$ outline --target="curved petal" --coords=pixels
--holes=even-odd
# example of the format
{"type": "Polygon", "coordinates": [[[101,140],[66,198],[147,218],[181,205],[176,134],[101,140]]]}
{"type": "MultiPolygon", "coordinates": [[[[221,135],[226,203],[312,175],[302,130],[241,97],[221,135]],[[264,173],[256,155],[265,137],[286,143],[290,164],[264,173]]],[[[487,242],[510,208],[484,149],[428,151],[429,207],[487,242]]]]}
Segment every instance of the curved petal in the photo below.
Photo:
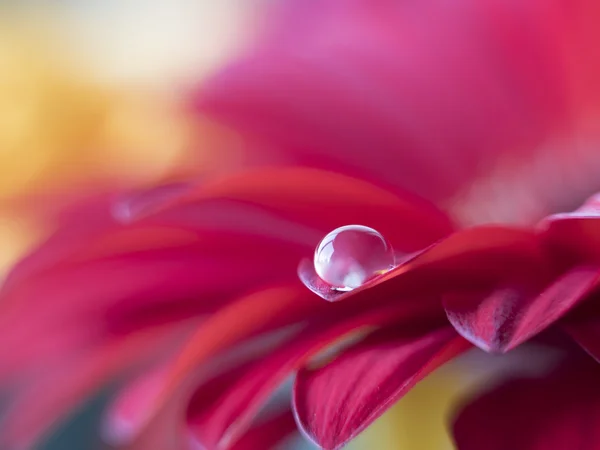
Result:
{"type": "Polygon", "coordinates": [[[332,450],[340,448],[365,428],[411,388],[417,382],[440,365],[469,348],[469,344],[448,328],[415,336],[400,328],[388,329],[375,333],[360,344],[350,349],[322,368],[302,370],[295,381],[293,402],[298,423],[310,439],[326,450],[332,450]]]}
{"type": "Polygon", "coordinates": [[[600,447],[600,433],[596,424],[600,419],[600,392],[597,388],[597,381],[600,374],[600,368],[595,361],[575,362],[569,361],[559,371],[541,378],[519,379],[507,382],[495,389],[466,404],[458,414],[453,427],[454,436],[458,450],[559,450],[570,449],[593,450],[600,447]]]}
{"type": "Polygon", "coordinates": [[[597,260],[600,256],[600,195],[596,194],[587,201],[579,208],[572,212],[556,214],[548,217],[542,221],[540,225],[541,231],[549,246],[559,253],[564,259],[571,258],[597,260]]]}
{"type": "Polygon", "coordinates": [[[472,289],[479,286],[488,287],[510,278],[523,271],[541,265],[542,271],[547,270],[543,249],[538,238],[533,232],[514,228],[495,226],[480,226],[457,232],[422,251],[408,256],[399,266],[380,276],[349,292],[334,291],[317,276],[313,264],[307,259],[301,261],[298,269],[299,277],[310,290],[328,301],[357,301],[368,298],[374,299],[396,297],[417,292],[421,295],[432,294],[440,295],[449,291],[460,289],[472,289]]]}
{"type": "MultiPolygon", "coordinates": [[[[59,358],[66,353],[89,346],[104,339],[161,323],[173,322],[212,312],[239,296],[263,286],[296,280],[295,267],[300,256],[312,250],[293,229],[287,229],[299,242],[280,234],[288,224],[280,221],[273,222],[268,214],[234,205],[221,204],[217,209],[204,205],[193,210],[205,216],[206,221],[196,221],[194,227],[146,221],[126,226],[105,225],[99,230],[87,224],[88,215],[77,216],[46,244],[15,268],[0,291],[0,325],[6,336],[5,344],[0,349],[1,376],[59,358]],[[245,228],[232,230],[221,226],[223,221],[235,220],[238,224],[244,218],[245,228]],[[69,230],[77,237],[67,246],[69,230]],[[48,340],[37,339],[40,334],[48,335],[48,340]],[[254,231],[262,225],[261,233],[254,231]]],[[[99,204],[87,205],[94,211],[107,210],[108,204],[105,199],[99,204]]]]}
{"type": "Polygon", "coordinates": [[[600,279],[600,267],[575,267],[540,289],[536,284],[535,278],[529,281],[535,284],[527,286],[517,285],[495,288],[491,292],[479,291],[445,295],[444,304],[448,318],[458,332],[475,345],[489,352],[505,352],[511,350],[557,321],[584,299],[588,293],[598,286],[600,279]]]}
{"type": "Polygon", "coordinates": [[[301,323],[309,318],[311,325],[304,340],[300,339],[290,349],[298,348],[292,354],[284,348],[279,355],[276,351],[271,359],[258,359],[256,370],[248,378],[240,380],[240,384],[250,383],[251,387],[245,394],[251,396],[240,404],[239,400],[245,398],[236,396],[219,404],[223,409],[215,416],[214,428],[203,431],[216,434],[208,439],[221,439],[222,433],[233,424],[240,429],[246,424],[252,413],[285,376],[296,367],[299,361],[345,334],[368,325],[377,326],[391,321],[414,322],[435,327],[445,319],[438,298],[417,298],[393,303],[383,302],[367,303],[358,300],[334,304],[323,302],[299,286],[292,288],[276,288],[256,293],[241,299],[224,308],[214,315],[192,336],[171,366],[163,387],[151,406],[145,411],[146,419],[145,429],[149,429],[175,397],[181,402],[187,401],[183,397],[192,395],[181,391],[188,389],[196,371],[220,353],[238,343],[262,332],[293,323],[301,323]],[[273,370],[265,373],[262,368],[270,362],[275,365],[273,370]]]}
{"type": "Polygon", "coordinates": [[[182,208],[192,209],[209,200],[233,201],[257,206],[279,217],[325,233],[341,226],[357,223],[372,227],[384,235],[400,250],[409,252],[419,250],[450,233],[454,229],[448,217],[426,201],[402,191],[391,192],[377,183],[372,183],[337,172],[297,167],[279,167],[273,168],[247,170],[240,173],[207,182],[171,203],[163,206],[162,211],[166,217],[179,217],[176,212],[182,208]]]}
{"type": "Polygon", "coordinates": [[[290,323],[298,322],[306,310],[315,307],[310,305],[321,303],[301,289],[286,287],[274,287],[244,297],[221,309],[191,336],[173,362],[169,363],[165,378],[158,391],[137,422],[142,432],[136,436],[135,447],[142,449],[152,441],[152,432],[159,422],[172,416],[171,410],[178,410],[182,415],[193,392],[194,376],[201,367],[219,354],[243,340],[262,332],[277,328],[290,323]]]}
{"type": "MultiPolygon", "coordinates": [[[[160,420],[155,421],[151,427],[146,426],[151,413],[169,380],[173,363],[172,357],[128,383],[121,391],[107,410],[104,423],[104,435],[108,441],[117,446],[123,446],[127,444],[135,444],[135,448],[144,449],[157,433],[156,428],[162,428],[168,433],[173,431],[173,416],[176,416],[177,429],[184,420],[186,415],[193,418],[196,413],[215,406],[221,397],[252,367],[281,345],[286,343],[298,333],[298,326],[292,326],[250,337],[232,348],[222,351],[214,357],[195,368],[194,373],[190,375],[192,390],[181,389],[176,394],[177,399],[164,406],[160,412],[160,420]]],[[[192,422],[191,435],[196,434],[192,422]]]]}
{"type": "MultiPolygon", "coordinates": [[[[197,406],[192,405],[189,414],[199,440],[209,448],[223,446],[235,439],[245,430],[258,409],[269,397],[272,393],[290,374],[318,352],[343,338],[363,332],[370,328],[395,323],[400,327],[409,326],[420,319],[411,305],[398,303],[346,317],[341,314],[333,324],[325,320],[314,319],[308,327],[292,338],[292,340],[259,360],[245,370],[238,370],[238,379],[211,405],[205,404],[204,400],[197,406]]],[[[205,389],[201,385],[199,394],[205,389]]]]}
{"type": "MultiPolygon", "coordinates": [[[[105,193],[87,197],[82,200],[74,200],[62,209],[44,214],[43,218],[45,222],[56,221],[59,225],[51,236],[34,252],[19,261],[3,282],[2,286],[4,290],[13,283],[18,283],[34,274],[47,268],[59,262],[78,248],[85,245],[88,241],[113,228],[114,224],[107,207],[111,195],[105,193]]],[[[35,201],[35,205],[45,205],[46,199],[35,201]]]]}
{"type": "Polygon", "coordinates": [[[213,250],[204,244],[152,250],[145,253],[131,253],[111,258],[103,258],[67,267],[57,267],[12,287],[3,293],[0,323],[5,334],[5,344],[0,348],[2,376],[58,358],[66,352],[91,346],[96,342],[160,324],[175,323],[190,317],[211,313],[238,296],[259,286],[278,282],[283,279],[294,279],[295,258],[292,248],[284,245],[288,258],[270,253],[274,246],[262,248],[258,239],[238,239],[222,234],[228,242],[212,244],[213,250]],[[39,333],[47,334],[53,343],[39,339],[39,333]],[[245,250],[254,256],[251,264],[248,255],[238,253],[245,250]],[[275,267],[271,264],[275,259],[280,263],[275,267]]]}

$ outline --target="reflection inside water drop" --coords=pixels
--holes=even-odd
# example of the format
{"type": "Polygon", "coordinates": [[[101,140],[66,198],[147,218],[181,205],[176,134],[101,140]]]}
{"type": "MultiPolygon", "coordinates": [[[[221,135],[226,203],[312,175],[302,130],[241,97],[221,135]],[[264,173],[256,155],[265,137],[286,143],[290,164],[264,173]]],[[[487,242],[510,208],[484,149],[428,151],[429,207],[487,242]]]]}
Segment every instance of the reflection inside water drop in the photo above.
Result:
{"type": "Polygon", "coordinates": [[[314,267],[318,276],[335,290],[344,291],[349,291],[361,286],[371,279],[392,269],[395,264],[394,252],[389,242],[378,232],[372,228],[360,225],[348,225],[336,229],[326,235],[316,248],[314,258],[314,267]]]}

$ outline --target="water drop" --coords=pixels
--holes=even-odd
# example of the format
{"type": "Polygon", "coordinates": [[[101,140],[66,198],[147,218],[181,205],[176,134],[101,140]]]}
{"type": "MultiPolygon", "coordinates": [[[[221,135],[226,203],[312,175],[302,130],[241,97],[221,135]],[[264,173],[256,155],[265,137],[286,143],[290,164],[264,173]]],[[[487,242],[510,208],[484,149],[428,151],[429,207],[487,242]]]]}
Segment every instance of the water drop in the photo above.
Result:
{"type": "Polygon", "coordinates": [[[375,277],[391,270],[395,264],[394,251],[389,242],[378,232],[372,228],[360,225],[348,225],[334,230],[325,236],[316,249],[314,257],[314,268],[318,276],[335,290],[344,291],[349,291],[358,287],[375,277]]]}

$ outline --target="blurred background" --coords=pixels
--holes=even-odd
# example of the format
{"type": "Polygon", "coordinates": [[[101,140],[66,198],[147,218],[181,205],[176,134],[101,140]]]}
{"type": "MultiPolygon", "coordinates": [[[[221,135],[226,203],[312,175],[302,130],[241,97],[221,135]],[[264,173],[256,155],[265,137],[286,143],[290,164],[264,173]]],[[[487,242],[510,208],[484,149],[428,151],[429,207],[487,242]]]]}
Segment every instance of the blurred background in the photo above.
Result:
{"type": "MultiPolygon", "coordinates": [[[[84,188],[107,182],[129,188],[139,187],[188,171],[218,170],[219,166],[234,159],[218,142],[220,135],[212,126],[186,113],[185,92],[201,85],[202,79],[242,47],[259,20],[264,0],[37,0],[2,0],[0,6],[0,273],[5,273],[13,261],[46,233],[49,224],[43,220],[44,212],[59,205],[64,184],[84,188]]],[[[442,424],[458,380],[458,373],[451,367],[422,384],[352,445],[354,449],[447,450],[453,448],[442,424]]],[[[107,395],[94,399],[55,434],[45,446],[45,450],[88,450],[102,447],[97,438],[97,424],[107,395]]]]}
{"type": "MultiPolygon", "coordinates": [[[[111,179],[112,183],[140,185],[154,181],[177,169],[192,170],[194,166],[211,167],[207,154],[204,161],[200,140],[207,141],[211,133],[184,112],[183,93],[200,82],[203,76],[224,60],[244,41],[243,34],[259,9],[258,2],[231,0],[215,3],[206,0],[108,1],[93,0],[47,1],[0,1],[0,169],[1,247],[0,266],[6,268],[41,230],[23,208],[22,200],[35,195],[51,198],[65,184],[89,185],[111,179]]],[[[212,163],[218,164],[219,158],[212,157],[212,163]]]]}

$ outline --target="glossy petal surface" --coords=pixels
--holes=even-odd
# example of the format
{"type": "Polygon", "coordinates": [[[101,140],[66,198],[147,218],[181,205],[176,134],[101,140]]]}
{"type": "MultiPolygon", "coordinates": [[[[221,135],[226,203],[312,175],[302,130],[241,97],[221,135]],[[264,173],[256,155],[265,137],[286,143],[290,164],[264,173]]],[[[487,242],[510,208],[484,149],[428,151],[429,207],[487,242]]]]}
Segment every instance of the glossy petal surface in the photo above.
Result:
{"type": "Polygon", "coordinates": [[[373,334],[360,344],[350,349],[322,368],[303,370],[298,374],[294,389],[294,406],[298,422],[309,438],[326,450],[331,450],[340,448],[359,433],[403,395],[417,382],[437,367],[471,346],[450,328],[415,336],[398,327],[373,334]]]}
{"type": "Polygon", "coordinates": [[[585,298],[587,294],[597,287],[600,280],[600,267],[576,267],[539,289],[533,274],[529,286],[517,285],[495,288],[490,292],[480,292],[449,294],[445,296],[444,304],[449,320],[459,333],[474,344],[486,351],[493,352],[507,352],[537,334],[561,318],[585,298]]]}

